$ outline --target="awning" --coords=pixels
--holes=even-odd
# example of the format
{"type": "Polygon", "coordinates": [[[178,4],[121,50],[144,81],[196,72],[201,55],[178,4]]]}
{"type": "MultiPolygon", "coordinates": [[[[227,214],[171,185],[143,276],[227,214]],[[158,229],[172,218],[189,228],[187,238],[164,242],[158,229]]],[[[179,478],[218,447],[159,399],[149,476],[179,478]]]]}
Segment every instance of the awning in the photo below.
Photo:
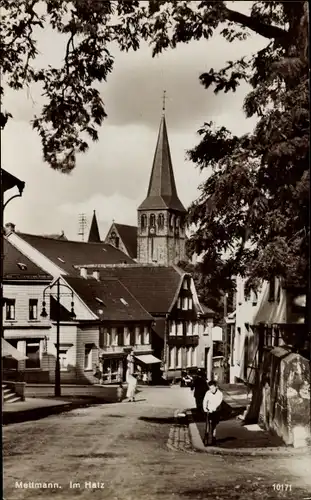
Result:
{"type": "Polygon", "coordinates": [[[163,362],[154,356],[150,354],[146,355],[143,355],[135,356],[136,359],[141,362],[147,365],[152,364],[161,363],[163,362]]]}
{"type": "Polygon", "coordinates": [[[2,353],[1,356],[4,357],[9,357],[14,359],[18,361],[28,359],[28,357],[19,351],[8,342],[4,339],[2,337],[1,342],[1,349],[2,353]]]}

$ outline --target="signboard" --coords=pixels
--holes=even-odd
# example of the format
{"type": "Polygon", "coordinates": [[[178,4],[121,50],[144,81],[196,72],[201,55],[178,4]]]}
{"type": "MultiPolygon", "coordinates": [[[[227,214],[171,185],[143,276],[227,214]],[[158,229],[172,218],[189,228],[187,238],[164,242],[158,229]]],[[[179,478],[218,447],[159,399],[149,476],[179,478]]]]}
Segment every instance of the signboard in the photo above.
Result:
{"type": "Polygon", "coordinates": [[[212,341],[222,341],[223,339],[223,331],[221,327],[217,326],[216,326],[212,328],[212,341]]]}

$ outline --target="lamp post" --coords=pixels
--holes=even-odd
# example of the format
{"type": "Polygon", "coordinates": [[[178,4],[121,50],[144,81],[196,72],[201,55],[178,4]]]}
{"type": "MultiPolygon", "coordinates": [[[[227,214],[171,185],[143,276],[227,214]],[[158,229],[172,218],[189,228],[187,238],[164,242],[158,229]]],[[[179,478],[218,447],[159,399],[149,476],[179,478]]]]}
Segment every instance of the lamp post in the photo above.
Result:
{"type": "Polygon", "coordinates": [[[60,283],[60,277],[50,285],[45,288],[43,292],[43,299],[41,317],[47,317],[46,306],[45,294],[48,289],[52,290],[52,289],[56,284],[57,289],[56,294],[56,302],[57,306],[56,315],[56,352],[55,375],[55,397],[61,397],[61,389],[60,366],[60,287],[63,287],[69,289],[71,293],[71,307],[70,316],[73,320],[76,316],[74,312],[74,293],[72,289],[67,285],[63,283],[60,283]]]}

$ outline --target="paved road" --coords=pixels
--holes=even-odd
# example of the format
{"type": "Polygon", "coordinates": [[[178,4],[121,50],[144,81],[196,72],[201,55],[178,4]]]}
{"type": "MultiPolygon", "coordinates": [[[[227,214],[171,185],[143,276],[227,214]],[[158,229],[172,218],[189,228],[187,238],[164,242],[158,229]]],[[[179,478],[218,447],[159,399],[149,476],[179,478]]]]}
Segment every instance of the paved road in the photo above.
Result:
{"type": "Polygon", "coordinates": [[[285,498],[289,500],[302,500],[311,496],[311,483],[303,485],[302,477],[307,477],[308,464],[302,458],[212,456],[187,450],[187,432],[171,433],[174,425],[174,409],[191,405],[192,399],[187,389],[173,388],[147,388],[139,394],[137,403],[121,403],[81,409],[36,421],[10,425],[4,428],[4,500],[44,499],[50,494],[54,500],[62,500],[74,498],[89,499],[131,500],[222,499],[256,500],[285,498]],[[31,483],[56,483],[54,488],[33,488],[31,483]],[[274,489],[283,488],[279,493],[274,489]]]}

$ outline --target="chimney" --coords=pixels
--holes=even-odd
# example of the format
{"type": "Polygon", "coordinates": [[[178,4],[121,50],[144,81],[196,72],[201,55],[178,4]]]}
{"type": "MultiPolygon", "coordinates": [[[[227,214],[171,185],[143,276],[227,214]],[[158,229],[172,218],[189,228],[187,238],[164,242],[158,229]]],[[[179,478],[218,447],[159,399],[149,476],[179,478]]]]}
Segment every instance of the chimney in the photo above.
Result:
{"type": "Polygon", "coordinates": [[[93,271],[93,277],[98,281],[100,281],[100,272],[98,271],[93,271]]]}
{"type": "Polygon", "coordinates": [[[81,268],[80,269],[80,276],[86,279],[87,279],[88,275],[87,274],[87,269],[83,267],[81,268]]]}
{"type": "Polygon", "coordinates": [[[5,223],[5,230],[6,234],[14,233],[15,231],[15,224],[11,223],[7,223],[6,225],[5,223]]]}

